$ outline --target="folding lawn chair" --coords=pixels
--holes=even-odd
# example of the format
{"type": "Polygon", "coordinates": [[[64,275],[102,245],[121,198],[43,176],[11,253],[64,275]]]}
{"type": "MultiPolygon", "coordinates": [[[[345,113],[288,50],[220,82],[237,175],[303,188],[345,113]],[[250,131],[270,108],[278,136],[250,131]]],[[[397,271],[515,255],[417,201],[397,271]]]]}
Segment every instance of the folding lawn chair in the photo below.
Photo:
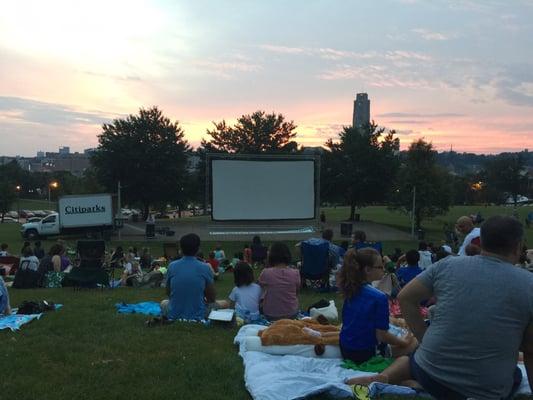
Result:
{"type": "Polygon", "coordinates": [[[329,289],[329,267],[328,263],[329,259],[329,241],[314,238],[303,241],[300,246],[302,261],[300,270],[302,286],[306,287],[308,281],[312,288],[319,289],[329,289]]]}

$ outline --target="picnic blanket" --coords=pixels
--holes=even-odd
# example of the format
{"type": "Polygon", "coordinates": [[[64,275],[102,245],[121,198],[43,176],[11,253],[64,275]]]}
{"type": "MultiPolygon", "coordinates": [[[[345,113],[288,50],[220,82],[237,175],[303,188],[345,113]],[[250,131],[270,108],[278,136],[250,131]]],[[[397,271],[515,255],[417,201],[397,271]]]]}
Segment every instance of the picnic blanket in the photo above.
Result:
{"type": "MultiPolygon", "coordinates": [[[[326,393],[330,396],[336,398],[353,397],[351,387],[343,383],[345,379],[370,374],[366,372],[362,372],[346,369],[341,367],[342,360],[331,358],[327,359],[303,357],[296,355],[274,355],[251,350],[246,347],[247,337],[256,336],[257,332],[266,327],[258,325],[244,325],[234,338],[234,343],[239,345],[239,354],[242,358],[245,369],[244,375],[245,385],[254,400],[269,400],[302,399],[308,396],[326,393]]],[[[378,398],[385,394],[410,397],[414,396],[432,398],[426,393],[421,393],[407,387],[378,383],[374,383],[369,386],[370,398],[378,398]]],[[[527,375],[523,364],[517,364],[522,370],[524,378],[517,394],[530,394],[531,390],[527,380],[527,375]]]]}
{"type": "MultiPolygon", "coordinates": [[[[8,316],[0,316],[0,330],[9,329],[13,332],[20,329],[21,326],[32,321],[32,320],[41,318],[44,313],[34,314],[16,314],[17,310],[16,308],[12,310],[12,314],[8,316]]],[[[62,304],[55,304],[55,311],[62,307],[62,304]]]]}
{"type": "Polygon", "coordinates": [[[156,316],[160,316],[161,312],[160,303],[151,301],[135,303],[134,304],[118,303],[114,305],[119,313],[130,314],[140,314],[156,316]]]}
{"type": "Polygon", "coordinates": [[[246,346],[246,338],[250,336],[256,336],[259,330],[266,329],[260,325],[244,325],[239,331],[234,340],[235,344],[239,345],[239,354],[243,360],[245,371],[244,377],[247,390],[255,400],[274,400],[301,399],[308,396],[321,393],[326,393],[334,397],[352,397],[352,389],[343,382],[345,378],[367,374],[341,368],[340,358],[313,358],[294,355],[274,355],[256,351],[248,350],[246,346]]]}

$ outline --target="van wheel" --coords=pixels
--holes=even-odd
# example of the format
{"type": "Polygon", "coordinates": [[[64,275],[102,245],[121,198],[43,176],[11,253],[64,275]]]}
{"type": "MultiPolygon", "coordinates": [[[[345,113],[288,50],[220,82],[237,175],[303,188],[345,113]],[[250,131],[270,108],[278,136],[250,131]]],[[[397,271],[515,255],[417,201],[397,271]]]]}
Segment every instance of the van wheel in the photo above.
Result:
{"type": "Polygon", "coordinates": [[[33,229],[32,229],[26,232],[26,238],[30,240],[33,240],[38,239],[39,236],[37,231],[33,229]]]}

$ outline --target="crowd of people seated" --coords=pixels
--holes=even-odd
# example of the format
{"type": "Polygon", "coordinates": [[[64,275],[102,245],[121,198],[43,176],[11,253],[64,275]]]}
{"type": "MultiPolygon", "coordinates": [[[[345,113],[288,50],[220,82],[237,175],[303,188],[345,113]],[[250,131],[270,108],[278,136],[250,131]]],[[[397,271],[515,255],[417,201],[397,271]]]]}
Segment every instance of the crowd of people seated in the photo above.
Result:
{"type": "MultiPolygon", "coordinates": [[[[524,232],[520,223],[513,217],[490,217],[478,228],[470,216],[457,219],[456,230],[462,241],[453,252],[452,243],[443,243],[437,246],[424,242],[406,252],[396,249],[393,254],[383,255],[381,245],[368,241],[364,231],[354,232],[351,242],[333,243],[333,230],[324,229],[320,240],[328,250],[327,267],[343,299],[339,345],[343,357],[358,364],[365,362],[378,354],[395,357],[394,363],[381,374],[352,378],[348,384],[367,384],[375,381],[421,387],[438,399],[495,398],[509,398],[522,379],[521,372],[515,368],[521,350],[527,369],[533,371],[533,275],[525,269],[532,261],[522,244],[524,232]],[[390,302],[397,297],[408,332],[401,337],[390,333],[390,302]],[[420,311],[421,305],[431,305],[430,318],[425,320],[420,311]],[[391,281],[390,291],[380,286],[386,278],[391,281]]],[[[288,247],[284,242],[274,242],[267,249],[258,235],[229,260],[220,243],[204,258],[200,251],[201,242],[198,235],[191,233],[180,238],[181,257],[164,267],[144,248],[139,255],[135,248],[116,248],[107,261],[111,266],[122,269],[121,284],[125,286],[138,286],[146,282],[163,284],[168,298],[161,302],[162,315],[169,320],[203,320],[215,308],[232,308],[244,322],[254,322],[263,318],[269,321],[297,318],[300,312],[299,295],[302,284],[301,272],[288,247]],[[234,287],[226,299],[217,300],[215,282],[224,272],[233,274],[234,287]],[[255,268],[260,265],[261,269],[256,277],[255,268]]],[[[71,264],[63,243],[57,242],[44,254],[39,243],[24,245],[14,285],[31,286],[54,285],[53,275],[67,272],[71,264]]],[[[0,279],[0,313],[10,313],[9,297],[4,282],[0,279]]],[[[1,251],[9,254],[7,245],[1,245],[1,251]]]]}

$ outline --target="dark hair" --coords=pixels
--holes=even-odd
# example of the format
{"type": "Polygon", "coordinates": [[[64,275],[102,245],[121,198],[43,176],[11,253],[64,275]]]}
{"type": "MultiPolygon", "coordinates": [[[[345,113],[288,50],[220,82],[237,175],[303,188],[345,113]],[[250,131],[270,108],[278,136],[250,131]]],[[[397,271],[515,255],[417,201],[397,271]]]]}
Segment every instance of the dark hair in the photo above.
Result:
{"type": "Polygon", "coordinates": [[[53,245],[52,245],[49,251],[49,254],[50,256],[59,255],[63,252],[64,248],[62,244],[57,243],[53,245]]]}
{"type": "Polygon", "coordinates": [[[350,299],[359,292],[361,287],[365,284],[367,279],[365,267],[369,267],[374,266],[376,259],[380,257],[379,253],[373,248],[364,248],[357,250],[352,248],[347,251],[344,257],[343,266],[339,274],[339,287],[345,298],[350,299]]]}
{"type": "Polygon", "coordinates": [[[291,255],[290,251],[288,247],[285,243],[279,242],[274,242],[270,247],[268,254],[268,259],[267,261],[269,266],[274,266],[279,264],[283,264],[287,265],[291,263],[291,255]]]}
{"type": "Polygon", "coordinates": [[[341,242],[340,247],[344,249],[344,250],[348,250],[349,244],[349,242],[345,240],[341,242]]]}
{"type": "Polygon", "coordinates": [[[34,243],[34,247],[39,248],[41,247],[41,241],[35,241],[34,243]]]}
{"type": "Polygon", "coordinates": [[[517,219],[506,216],[494,216],[487,219],[481,226],[481,248],[485,251],[501,255],[509,255],[522,240],[524,233],[522,225],[517,219]]]}
{"type": "Polygon", "coordinates": [[[322,238],[326,240],[331,241],[333,237],[333,230],[329,229],[325,229],[322,234],[322,238]]]}
{"type": "Polygon", "coordinates": [[[27,246],[23,248],[22,255],[25,257],[29,257],[34,255],[34,254],[33,250],[31,246],[27,246]]]}
{"type": "Polygon", "coordinates": [[[6,250],[8,248],[8,244],[4,243],[3,242],[0,246],[1,251],[2,250],[6,250]]]}
{"type": "Polygon", "coordinates": [[[436,256],[436,261],[438,261],[445,258],[449,256],[450,254],[445,251],[445,250],[441,248],[437,250],[436,253],[435,258],[436,256]]]}
{"type": "Polygon", "coordinates": [[[215,258],[215,253],[212,251],[208,253],[208,257],[211,258],[215,258]]]}
{"type": "Polygon", "coordinates": [[[420,255],[418,251],[413,249],[406,252],[406,260],[408,265],[417,265],[420,259],[420,255]]]}
{"type": "Polygon", "coordinates": [[[238,262],[234,269],[234,282],[237,287],[246,286],[250,285],[254,280],[254,273],[251,267],[248,263],[244,262],[238,262]]]}
{"type": "Polygon", "coordinates": [[[417,249],[422,250],[427,250],[428,246],[428,244],[426,242],[422,241],[420,242],[419,243],[419,248],[417,249]]]}
{"type": "Polygon", "coordinates": [[[365,242],[366,240],[366,233],[363,231],[358,230],[353,233],[354,239],[357,241],[365,242]]]}
{"type": "Polygon", "coordinates": [[[185,235],[180,238],[180,245],[182,252],[185,256],[195,256],[200,248],[200,240],[199,236],[193,233],[185,235]]]}
{"type": "Polygon", "coordinates": [[[261,245],[261,241],[260,237],[256,235],[257,236],[254,236],[252,240],[252,244],[257,245],[261,245]]]}

